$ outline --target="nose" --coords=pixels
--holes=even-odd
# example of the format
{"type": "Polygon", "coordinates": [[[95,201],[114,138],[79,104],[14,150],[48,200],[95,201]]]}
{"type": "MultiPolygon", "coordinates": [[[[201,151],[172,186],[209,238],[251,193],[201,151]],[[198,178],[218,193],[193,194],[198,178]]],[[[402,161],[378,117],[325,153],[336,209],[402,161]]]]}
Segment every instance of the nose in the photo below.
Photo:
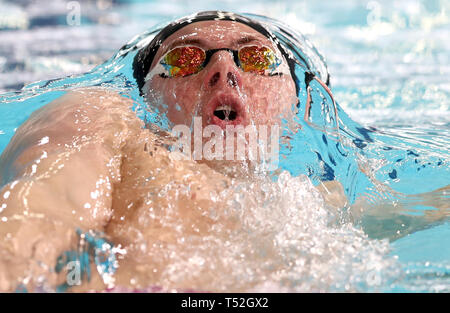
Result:
{"type": "Polygon", "coordinates": [[[240,72],[233,59],[233,55],[227,51],[217,51],[211,58],[208,64],[205,69],[207,74],[205,76],[203,84],[205,88],[209,89],[214,88],[238,88],[242,87],[242,81],[240,72]]]}

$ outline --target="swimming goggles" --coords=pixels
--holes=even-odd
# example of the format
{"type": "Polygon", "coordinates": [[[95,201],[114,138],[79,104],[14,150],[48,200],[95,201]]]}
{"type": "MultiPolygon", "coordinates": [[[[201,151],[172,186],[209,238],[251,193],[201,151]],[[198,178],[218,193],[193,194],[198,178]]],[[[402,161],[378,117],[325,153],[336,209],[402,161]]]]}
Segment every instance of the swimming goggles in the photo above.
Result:
{"type": "Polygon", "coordinates": [[[154,68],[150,71],[146,77],[146,82],[156,74],[164,78],[171,77],[183,77],[197,73],[207,66],[213,54],[219,51],[227,51],[232,54],[235,64],[244,71],[260,75],[266,75],[271,76],[290,73],[288,66],[283,60],[281,56],[276,54],[271,48],[264,46],[259,47],[254,45],[249,46],[244,46],[237,50],[225,48],[206,50],[196,46],[182,46],[176,47],[168,52],[162,57],[154,68]]]}

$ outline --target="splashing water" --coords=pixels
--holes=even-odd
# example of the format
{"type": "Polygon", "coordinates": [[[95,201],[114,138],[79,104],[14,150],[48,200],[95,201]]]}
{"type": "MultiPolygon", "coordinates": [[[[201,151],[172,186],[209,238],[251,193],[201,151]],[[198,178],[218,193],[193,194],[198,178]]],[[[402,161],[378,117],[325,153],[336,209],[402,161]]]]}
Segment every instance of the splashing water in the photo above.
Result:
{"type": "MultiPolygon", "coordinates": [[[[390,248],[387,241],[370,240],[365,233],[349,224],[336,225],[337,216],[333,216],[326,208],[320,195],[306,176],[291,177],[289,173],[283,172],[276,183],[264,178],[253,182],[233,182],[231,186],[212,197],[215,206],[203,213],[215,222],[205,236],[186,235],[184,230],[179,230],[184,216],[165,212],[163,216],[150,218],[142,214],[141,219],[150,219],[147,224],[159,223],[171,229],[176,235],[176,243],[154,245],[151,254],[166,264],[160,275],[159,283],[168,291],[176,286],[206,291],[228,292],[271,291],[380,291],[400,277],[400,269],[396,259],[388,255],[390,248]]],[[[148,273],[153,268],[148,265],[148,273]]]]}

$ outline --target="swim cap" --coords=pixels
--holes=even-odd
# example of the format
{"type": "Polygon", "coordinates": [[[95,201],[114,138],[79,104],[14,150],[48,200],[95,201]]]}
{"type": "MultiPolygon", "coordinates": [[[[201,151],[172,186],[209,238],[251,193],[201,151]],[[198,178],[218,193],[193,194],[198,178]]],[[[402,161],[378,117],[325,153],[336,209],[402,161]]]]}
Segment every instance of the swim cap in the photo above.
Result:
{"type": "MultiPolygon", "coordinates": [[[[145,78],[149,70],[155,56],[162,43],[171,35],[182,28],[192,23],[204,21],[219,20],[235,21],[246,25],[257,31],[275,43],[287,62],[293,79],[296,86],[297,95],[300,87],[295,70],[295,64],[302,64],[306,71],[305,78],[306,85],[312,77],[317,74],[323,74],[315,68],[312,68],[306,58],[297,53],[295,58],[290,50],[292,47],[287,48],[283,46],[278,38],[261,23],[255,19],[250,18],[245,16],[229,12],[217,11],[205,11],[179,19],[170,23],[159,31],[149,44],[138,52],[133,61],[133,75],[138,85],[141,95],[143,94],[142,89],[145,83],[145,78]]],[[[283,28],[284,35],[291,37],[295,37],[292,33],[283,28]]],[[[325,81],[328,86],[329,80],[328,73],[325,66],[326,77],[325,81]]],[[[320,75],[322,79],[324,75],[320,75]]]]}

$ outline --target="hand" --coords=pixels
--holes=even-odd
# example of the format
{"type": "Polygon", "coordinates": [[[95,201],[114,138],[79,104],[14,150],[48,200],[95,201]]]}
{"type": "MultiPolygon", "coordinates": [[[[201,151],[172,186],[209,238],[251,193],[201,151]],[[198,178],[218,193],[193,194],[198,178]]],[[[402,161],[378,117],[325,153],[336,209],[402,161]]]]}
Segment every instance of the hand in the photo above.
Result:
{"type": "Polygon", "coordinates": [[[17,292],[40,291],[44,290],[56,281],[56,275],[48,270],[48,266],[35,260],[30,259],[28,260],[9,254],[3,250],[0,257],[0,292],[17,292]]]}
{"type": "Polygon", "coordinates": [[[47,219],[24,218],[20,220],[9,220],[1,224],[0,233],[0,291],[5,292],[13,292],[17,289],[25,289],[28,291],[40,291],[35,288],[51,288],[57,284],[58,278],[58,274],[54,271],[57,258],[64,248],[70,248],[75,231],[69,229],[61,224],[47,219]]]}

